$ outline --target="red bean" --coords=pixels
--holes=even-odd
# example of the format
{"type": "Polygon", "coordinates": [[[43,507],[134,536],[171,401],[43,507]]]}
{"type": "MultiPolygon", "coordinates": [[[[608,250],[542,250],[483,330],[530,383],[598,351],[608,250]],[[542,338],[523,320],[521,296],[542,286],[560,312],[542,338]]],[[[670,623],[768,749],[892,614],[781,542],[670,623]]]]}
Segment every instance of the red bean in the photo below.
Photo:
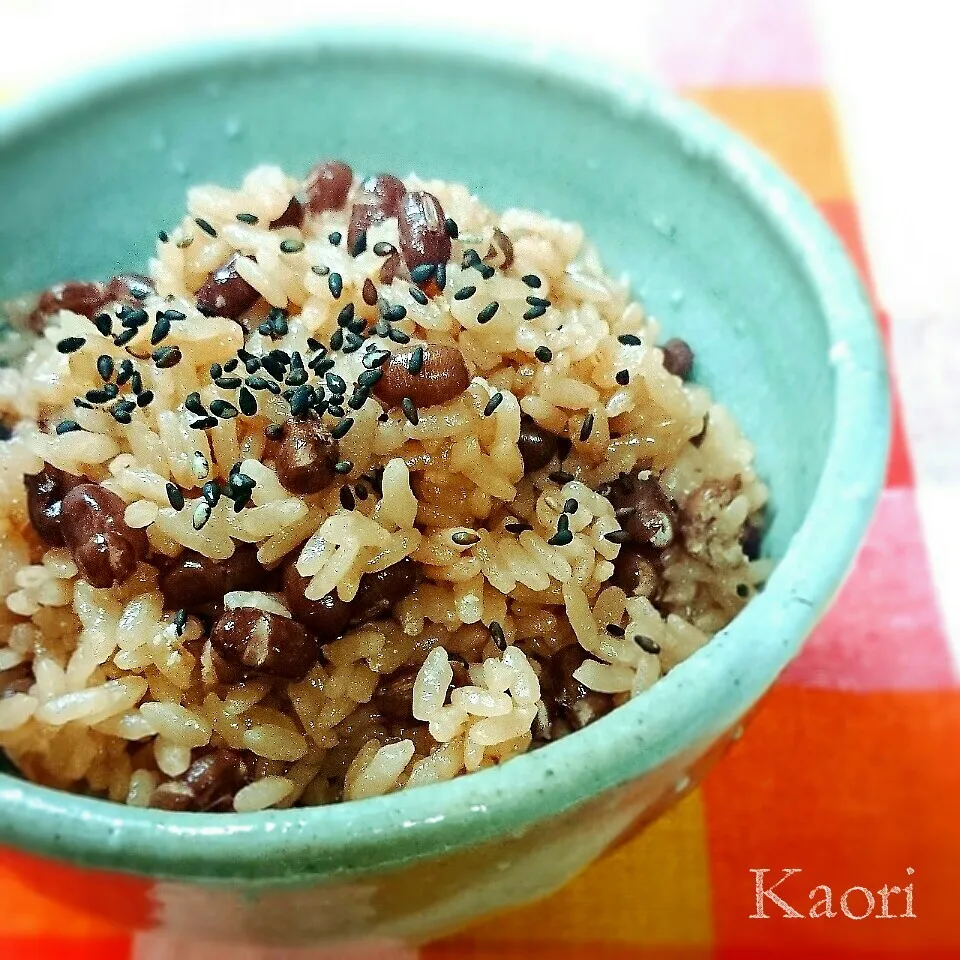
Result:
{"type": "Polygon", "coordinates": [[[209,316],[219,316],[236,320],[256,303],[260,295],[237,271],[236,264],[241,254],[235,254],[228,261],[211,273],[196,294],[197,309],[203,314],[209,316]]]}
{"type": "Polygon", "coordinates": [[[158,786],[151,799],[151,807],[173,811],[207,812],[232,809],[232,802],[236,793],[252,779],[252,765],[240,752],[224,748],[206,754],[195,760],[181,777],[158,786]]]}
{"type": "Polygon", "coordinates": [[[407,265],[411,270],[420,265],[446,263],[451,254],[451,242],[445,223],[445,214],[438,199],[427,191],[415,191],[406,194],[400,202],[398,220],[400,247],[407,265]]]}
{"type": "Polygon", "coordinates": [[[317,215],[325,211],[340,209],[344,205],[352,183],[353,173],[349,165],[341,161],[327,161],[316,166],[307,174],[307,210],[310,214],[317,215]]]}
{"type": "Polygon", "coordinates": [[[106,303],[118,302],[137,305],[148,296],[155,293],[155,283],[150,277],[139,274],[131,273],[114,276],[106,287],[104,299],[106,303]]]}
{"type": "Polygon", "coordinates": [[[297,571],[294,563],[289,563],[284,572],[283,592],[288,607],[294,618],[316,633],[322,643],[330,642],[343,634],[350,622],[350,604],[339,599],[335,590],[318,600],[306,599],[305,590],[311,578],[304,578],[297,571]]]}
{"type": "Polygon", "coordinates": [[[279,229],[285,227],[294,227],[299,228],[302,226],[304,218],[304,207],[295,195],[290,201],[283,213],[269,224],[269,229],[279,229]]]}
{"type": "Polygon", "coordinates": [[[287,421],[275,457],[275,466],[280,483],[292,493],[303,495],[316,493],[325,488],[336,476],[334,467],[339,459],[339,446],[328,430],[317,417],[287,421]]]}
{"type": "Polygon", "coordinates": [[[655,594],[660,584],[660,576],[656,562],[656,552],[650,548],[640,548],[624,543],[614,563],[614,573],[608,584],[619,587],[629,596],[642,596],[649,597],[655,594]]]}
{"type": "Polygon", "coordinates": [[[243,607],[226,611],[214,626],[210,636],[211,645],[225,659],[237,665],[265,675],[296,681],[301,680],[317,661],[320,653],[316,637],[312,636],[296,621],[275,613],[249,607],[243,607]]]}
{"type": "Polygon", "coordinates": [[[410,398],[418,409],[429,407],[448,402],[463,394],[469,386],[471,378],[462,354],[455,346],[432,344],[423,344],[416,347],[412,346],[394,354],[382,367],[383,375],[373,388],[374,395],[389,408],[400,406],[404,398],[410,398]],[[410,373],[409,366],[412,355],[417,349],[422,349],[423,361],[418,373],[410,373]]]}
{"type": "Polygon", "coordinates": [[[54,286],[41,294],[37,304],[27,321],[28,328],[39,333],[45,325],[46,318],[60,310],[67,310],[91,319],[100,311],[106,302],[104,285],[99,283],[76,281],[68,281],[54,286]]]}
{"type": "Polygon", "coordinates": [[[350,604],[350,623],[362,623],[381,617],[390,611],[394,605],[409,594],[415,587],[422,577],[422,566],[408,557],[379,572],[364,575],[361,579],[358,591],[354,599],[350,604]]]}
{"type": "Polygon", "coordinates": [[[503,270],[508,268],[514,263],[514,250],[512,242],[507,234],[502,231],[499,227],[495,227],[489,248],[483,258],[484,262],[503,270]]]}
{"type": "MultiPolygon", "coordinates": [[[[574,671],[578,669],[587,658],[587,654],[577,643],[563,649],[545,662],[541,676],[541,695],[552,724],[561,719],[574,730],[578,730],[612,710],[615,704],[611,695],[590,690],[573,677],[574,671]]],[[[555,739],[555,731],[549,731],[545,739],[555,739]]]]}
{"type": "Polygon", "coordinates": [[[402,670],[381,679],[370,705],[379,716],[395,722],[413,722],[412,711],[413,690],[418,670],[402,670]]]}
{"type": "Polygon", "coordinates": [[[518,442],[518,446],[523,462],[525,474],[541,469],[549,464],[558,451],[558,438],[543,428],[529,415],[521,414],[520,432],[518,442]]]}
{"type": "Polygon", "coordinates": [[[690,376],[694,362],[694,353],[687,342],[679,338],[672,338],[662,346],[664,367],[667,371],[685,380],[690,376]]]}
{"type": "Polygon", "coordinates": [[[62,514],[62,530],[65,543],[85,580],[96,588],[106,588],[125,582],[134,572],[138,562],[148,553],[148,542],[145,531],[128,527],[124,520],[125,502],[118,496],[95,483],[82,483],[69,491],[63,499],[62,514]]]}
{"type": "Polygon", "coordinates": [[[50,465],[45,465],[39,474],[24,476],[24,482],[27,494],[27,508],[31,523],[39,536],[46,542],[55,546],[63,546],[64,540],[62,525],[62,502],[65,495],[73,488],[85,482],[83,478],[68,474],[50,465]]]}
{"type": "Polygon", "coordinates": [[[389,174],[382,173],[365,180],[361,183],[354,198],[347,238],[348,249],[353,250],[362,232],[393,217],[397,217],[400,203],[406,193],[406,189],[401,180],[389,174]]]}
{"type": "Polygon", "coordinates": [[[0,672],[0,701],[19,693],[27,693],[33,685],[34,679],[32,668],[30,664],[24,663],[9,669],[0,672]]]}
{"type": "Polygon", "coordinates": [[[209,603],[221,601],[226,593],[237,590],[264,589],[265,580],[270,578],[270,573],[258,562],[256,547],[247,545],[238,545],[231,557],[225,560],[215,560],[189,550],[184,552],[164,574],[161,580],[161,589],[165,599],[165,605],[170,609],[194,609],[209,603]]]}
{"type": "Polygon", "coordinates": [[[640,546],[648,544],[661,551],[675,540],[678,524],[677,510],[663,491],[655,478],[641,479],[635,474],[624,474],[616,481],[601,488],[600,492],[610,500],[621,526],[629,533],[634,544],[640,546]]]}
{"type": "Polygon", "coordinates": [[[395,251],[385,258],[380,269],[379,278],[381,283],[389,286],[397,277],[402,280],[409,281],[409,272],[403,259],[398,251],[395,251]]]}

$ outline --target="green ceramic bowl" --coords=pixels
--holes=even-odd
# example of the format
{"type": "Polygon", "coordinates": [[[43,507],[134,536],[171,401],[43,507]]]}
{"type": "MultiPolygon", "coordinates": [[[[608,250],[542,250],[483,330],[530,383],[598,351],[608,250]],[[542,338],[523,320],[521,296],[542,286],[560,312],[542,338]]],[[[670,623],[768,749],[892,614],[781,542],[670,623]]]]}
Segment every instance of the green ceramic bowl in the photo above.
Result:
{"type": "MultiPolygon", "coordinates": [[[[644,694],[582,732],[498,768],[436,786],[330,807],[241,815],[174,814],[134,809],[50,790],[0,775],[0,842],[78,865],[79,882],[61,881],[61,893],[138,924],[267,941],[328,941],[359,936],[422,938],[555,888],[683,792],[791,659],[836,592],[867,526],[882,480],[888,437],[888,389],[874,317],[840,245],[796,187],[745,142],[697,110],[645,84],[575,60],[447,37],[337,30],[248,43],[180,50],[81,79],[0,115],[0,299],[66,277],[97,277],[146,264],[158,229],[179,217],[186,185],[199,181],[233,182],[253,164],[272,161],[302,172],[320,157],[345,157],[360,171],[387,169],[464,181],[493,206],[526,205],[583,223],[613,271],[628,271],[637,293],[670,333],[687,337],[696,348],[698,377],[734,412],[757,447],[759,469],[772,490],[773,518],[764,550],[780,562],[765,591],[711,643],[644,694]]],[[[47,883],[45,862],[23,857],[25,875],[47,883]]]]}

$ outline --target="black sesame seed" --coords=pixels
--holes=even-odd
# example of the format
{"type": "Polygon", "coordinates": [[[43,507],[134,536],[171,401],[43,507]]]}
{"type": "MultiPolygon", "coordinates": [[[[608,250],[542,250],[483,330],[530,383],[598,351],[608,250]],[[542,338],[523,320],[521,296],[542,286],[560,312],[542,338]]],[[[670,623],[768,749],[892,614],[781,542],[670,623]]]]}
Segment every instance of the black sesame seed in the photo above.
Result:
{"type": "Polygon", "coordinates": [[[630,382],[630,374],[628,370],[624,369],[616,372],[615,379],[618,385],[625,386],[630,382]]]}
{"type": "Polygon", "coordinates": [[[139,395],[143,390],[143,383],[141,374],[137,371],[134,371],[130,377],[131,389],[134,394],[139,395]]]}
{"type": "Polygon", "coordinates": [[[209,417],[204,417],[192,422],[190,425],[191,429],[205,430],[216,426],[218,421],[215,418],[207,416],[209,417]]]}
{"type": "Polygon", "coordinates": [[[363,338],[351,331],[346,331],[343,336],[344,344],[341,351],[348,354],[355,352],[363,345],[363,338]]]}
{"type": "Polygon", "coordinates": [[[327,372],[325,379],[326,383],[331,392],[338,393],[344,393],[346,389],[346,384],[342,377],[332,372],[327,372]]]}
{"type": "Polygon", "coordinates": [[[158,238],[162,243],[166,243],[169,241],[169,237],[168,233],[164,230],[160,230],[158,233],[158,238]]]}
{"type": "Polygon", "coordinates": [[[321,277],[326,276],[330,274],[330,268],[325,265],[315,265],[311,267],[311,271],[316,275],[321,277]]]}
{"type": "Polygon", "coordinates": [[[276,380],[282,380],[285,375],[285,366],[271,353],[261,357],[261,367],[265,370],[276,380]]]}
{"type": "Polygon", "coordinates": [[[376,323],[374,327],[374,332],[378,335],[383,337],[388,336],[391,328],[389,322],[385,319],[381,317],[376,323]]]}
{"type": "Polygon", "coordinates": [[[251,490],[256,486],[256,482],[250,477],[241,472],[237,463],[234,468],[236,472],[231,471],[228,482],[232,491],[245,490],[251,490]]]}
{"type": "Polygon", "coordinates": [[[175,511],[179,511],[183,509],[185,505],[185,500],[182,492],[174,483],[166,482],[166,493],[168,501],[175,511]]]}
{"type": "Polygon", "coordinates": [[[96,365],[99,374],[104,381],[109,381],[112,377],[115,369],[113,358],[108,355],[102,355],[98,357],[96,365]]]}
{"type": "Polygon", "coordinates": [[[248,376],[245,381],[246,386],[253,390],[263,390],[269,388],[269,383],[264,377],[253,375],[255,376],[248,376]]]}
{"type": "MultiPolygon", "coordinates": [[[[231,373],[237,369],[239,365],[239,358],[234,357],[223,366],[223,370],[228,373],[231,373]]],[[[213,373],[213,366],[211,366],[211,376],[213,373]]]]}
{"type": "Polygon", "coordinates": [[[617,337],[618,341],[623,345],[632,346],[642,346],[642,341],[638,336],[631,334],[623,334],[617,337]]]}
{"type": "Polygon", "coordinates": [[[480,310],[477,315],[477,322],[480,324],[484,324],[490,321],[498,311],[499,307],[499,303],[496,301],[492,301],[480,310]]]}
{"type": "Polygon", "coordinates": [[[557,531],[561,532],[569,529],[569,519],[567,514],[563,513],[558,517],[557,524],[557,531]]]}
{"type": "Polygon", "coordinates": [[[427,263],[421,264],[413,268],[410,272],[410,276],[412,281],[417,284],[424,283],[430,279],[435,273],[437,268],[436,264],[427,263]]]}
{"type": "Polygon", "coordinates": [[[464,251],[462,259],[462,268],[466,269],[473,267],[482,262],[480,255],[474,248],[469,248],[464,251]]]}
{"type": "Polygon", "coordinates": [[[367,250],[367,234],[366,230],[361,230],[358,234],[350,250],[351,257],[357,257],[367,250]]]}
{"type": "Polygon", "coordinates": [[[445,219],[445,228],[448,235],[449,236],[454,239],[458,238],[459,232],[458,224],[453,219],[449,217],[445,219]]]}
{"type": "Polygon", "coordinates": [[[138,333],[138,329],[134,328],[125,330],[114,338],[114,344],[117,346],[124,346],[130,342],[138,333]]]}
{"type": "Polygon", "coordinates": [[[446,268],[446,263],[439,263],[436,265],[435,280],[438,286],[441,291],[445,289],[447,277],[446,268]]]}
{"type": "Polygon", "coordinates": [[[454,300],[461,301],[468,299],[476,293],[476,286],[468,285],[458,290],[454,295],[454,300]]]}
{"type": "Polygon", "coordinates": [[[343,283],[342,276],[338,273],[334,272],[329,274],[328,279],[328,286],[331,294],[335,299],[339,299],[343,291],[343,283]]]}
{"type": "Polygon", "coordinates": [[[558,470],[552,472],[548,475],[549,479],[555,483],[562,485],[575,479],[575,475],[563,470],[558,470]]]}
{"type": "Polygon", "coordinates": [[[106,389],[99,388],[97,389],[92,389],[86,392],[85,399],[92,404],[100,404],[105,403],[112,399],[115,395],[108,393],[106,389]]]}
{"type": "Polygon", "coordinates": [[[578,501],[574,497],[566,500],[563,506],[563,512],[566,514],[575,514],[579,507],[578,501]]]}
{"type": "Polygon", "coordinates": [[[211,507],[215,507],[220,500],[221,492],[219,484],[214,480],[210,480],[205,483],[202,488],[202,495],[205,500],[211,507]]]}
{"type": "Polygon", "coordinates": [[[125,358],[120,363],[117,369],[116,383],[121,386],[131,379],[134,372],[133,363],[129,358],[125,358]]]}
{"type": "Polygon", "coordinates": [[[244,415],[249,417],[255,415],[257,411],[257,401],[253,394],[244,386],[239,390],[238,401],[239,409],[244,415]]]}
{"type": "Polygon", "coordinates": [[[504,524],[504,529],[513,534],[518,534],[533,529],[530,525],[526,523],[517,521],[515,522],[511,521],[504,524]]]}
{"type": "Polygon", "coordinates": [[[660,645],[651,638],[644,635],[635,635],[634,640],[639,647],[645,652],[652,655],[659,655],[661,651],[660,645]]]}
{"type": "Polygon", "coordinates": [[[363,405],[369,397],[369,392],[362,389],[356,389],[356,387],[347,403],[349,408],[353,410],[357,410],[361,409],[363,405]]]}
{"type": "Polygon", "coordinates": [[[207,234],[212,237],[217,237],[217,232],[213,226],[206,220],[198,217],[199,218],[194,218],[194,222],[207,234]]]}
{"type": "Polygon", "coordinates": [[[537,276],[532,274],[528,274],[521,277],[522,282],[530,288],[537,289],[542,286],[542,280],[537,276]]]}
{"type": "Polygon", "coordinates": [[[323,375],[327,370],[332,369],[335,365],[335,361],[331,358],[318,356],[312,360],[308,366],[312,369],[317,376],[323,375]]]}
{"type": "Polygon", "coordinates": [[[79,398],[74,398],[73,401],[74,406],[81,409],[94,409],[93,405],[79,398]]]}
{"type": "Polygon", "coordinates": [[[154,393],[149,390],[143,390],[137,397],[136,403],[139,408],[145,408],[154,400],[154,393]]]}
{"type": "Polygon", "coordinates": [[[186,626],[188,615],[186,609],[180,609],[175,614],[173,622],[178,636],[182,636],[186,626]]]}
{"type": "Polygon", "coordinates": [[[540,361],[544,363],[548,363],[552,361],[553,357],[552,351],[547,347],[543,345],[537,347],[534,353],[535,357],[540,361]]]}
{"type": "Polygon", "coordinates": [[[458,531],[452,534],[451,539],[454,543],[460,546],[470,546],[474,545],[480,541],[480,536],[472,531],[458,531]]]}
{"type": "Polygon", "coordinates": [[[583,420],[579,434],[579,439],[581,443],[587,442],[592,432],[595,420],[594,414],[590,411],[583,420]]]}
{"type": "Polygon", "coordinates": [[[269,319],[271,328],[272,336],[276,338],[285,336],[288,332],[287,314],[282,310],[273,310],[269,319]]]}
{"type": "Polygon", "coordinates": [[[182,358],[182,354],[179,347],[175,346],[161,347],[153,352],[152,358],[156,366],[161,369],[165,369],[170,368],[178,364],[182,358]]]}
{"type": "Polygon", "coordinates": [[[296,417],[305,414],[310,407],[314,397],[314,392],[312,387],[308,385],[297,387],[289,401],[291,415],[296,417]]]}
{"type": "Polygon", "coordinates": [[[338,417],[345,417],[346,412],[342,405],[334,403],[331,401],[327,402],[326,410],[331,416],[338,417]]]}
{"type": "Polygon", "coordinates": [[[56,348],[61,354],[71,354],[82,348],[86,342],[85,338],[81,337],[69,337],[61,340],[57,343],[56,348]]]}
{"type": "Polygon", "coordinates": [[[55,429],[56,434],[61,435],[71,432],[78,431],[82,429],[76,421],[67,419],[59,422],[55,429]]]}
{"type": "Polygon", "coordinates": [[[257,215],[250,213],[238,213],[235,218],[241,222],[250,225],[255,225],[259,222],[259,218],[257,215]]]}
{"type": "Polygon", "coordinates": [[[491,621],[489,628],[492,640],[501,651],[505,651],[508,645],[501,624],[496,621],[491,621]]]}
{"type": "Polygon", "coordinates": [[[428,297],[418,288],[412,286],[408,288],[410,295],[415,301],[421,305],[427,305],[429,302],[428,297]]]}
{"type": "Polygon", "coordinates": [[[121,305],[117,311],[117,316],[121,319],[121,324],[125,327],[138,327],[148,322],[149,316],[146,311],[141,308],[133,307],[126,305],[121,305]]]}
{"type": "Polygon", "coordinates": [[[543,316],[546,312],[547,308],[542,306],[534,306],[527,310],[523,315],[523,319],[528,320],[536,319],[543,316]]]}
{"type": "Polygon", "coordinates": [[[350,417],[345,417],[331,428],[330,432],[334,439],[341,439],[350,430],[354,423],[354,419],[350,417]]]}
{"type": "Polygon", "coordinates": [[[563,530],[558,530],[556,534],[547,541],[549,545],[556,546],[565,546],[571,543],[573,539],[573,534],[567,529],[563,530]]]}
{"type": "Polygon", "coordinates": [[[490,397],[483,411],[483,416],[488,416],[492,415],[502,402],[503,398],[502,393],[498,391],[490,397]]]}
{"type": "Polygon", "coordinates": [[[238,416],[239,411],[234,405],[222,399],[218,398],[210,402],[210,410],[211,414],[221,419],[232,419],[238,416]]]}
{"type": "Polygon", "coordinates": [[[408,358],[407,367],[410,374],[417,375],[421,372],[424,361],[424,351],[422,346],[417,346],[411,353],[408,358]]]}
{"type": "Polygon", "coordinates": [[[366,500],[369,496],[369,492],[364,484],[359,483],[355,486],[354,491],[356,498],[362,501],[366,500]]]}
{"type": "Polygon", "coordinates": [[[332,231],[328,236],[328,240],[331,245],[337,246],[341,243],[342,239],[342,233],[339,231],[332,231]]]}
{"type": "Polygon", "coordinates": [[[402,345],[409,343],[411,339],[409,335],[400,330],[395,328],[391,328],[388,334],[390,340],[402,345]]]}
{"type": "Polygon", "coordinates": [[[345,475],[350,473],[353,468],[353,463],[349,460],[341,460],[336,463],[333,470],[339,475],[345,475]]]}
{"type": "Polygon", "coordinates": [[[300,386],[306,383],[308,379],[307,371],[301,368],[296,368],[289,373],[285,379],[284,382],[286,386],[300,386]]]}
{"type": "Polygon", "coordinates": [[[411,397],[403,397],[401,404],[403,412],[408,421],[413,425],[419,425],[419,416],[417,408],[411,397]]]}
{"type": "Polygon", "coordinates": [[[198,392],[195,391],[187,395],[183,403],[186,410],[199,416],[205,416],[206,412],[198,392]]]}
{"type": "Polygon", "coordinates": [[[131,423],[132,419],[130,411],[123,407],[119,403],[110,409],[110,413],[117,422],[125,425],[131,423]]]}
{"type": "Polygon", "coordinates": [[[194,529],[198,531],[204,527],[208,521],[211,515],[211,508],[209,504],[205,502],[201,502],[195,507],[192,519],[192,525],[194,529]]]}
{"type": "Polygon", "coordinates": [[[343,347],[344,339],[344,333],[342,328],[337,328],[330,337],[330,350],[337,351],[343,347]]]}
{"type": "Polygon", "coordinates": [[[305,248],[305,244],[302,240],[296,239],[286,239],[281,241],[280,246],[281,252],[288,254],[293,254],[301,252],[305,248]]]}
{"type": "Polygon", "coordinates": [[[216,362],[210,365],[209,372],[211,378],[216,379],[222,377],[223,373],[223,368],[220,364],[216,362]]]}
{"type": "Polygon", "coordinates": [[[604,538],[610,542],[616,544],[623,544],[630,541],[631,537],[628,531],[624,530],[615,530],[604,535],[604,538]]]}
{"type": "Polygon", "coordinates": [[[185,249],[192,245],[194,237],[190,236],[181,238],[177,241],[176,246],[180,249],[185,249]]]}
{"type": "Polygon", "coordinates": [[[743,583],[738,583],[735,589],[738,597],[745,599],[749,594],[749,588],[747,584],[743,583]]]}
{"type": "Polygon", "coordinates": [[[94,318],[93,322],[98,331],[104,336],[110,336],[112,332],[112,317],[107,313],[100,313],[94,318]]]}
{"type": "Polygon", "coordinates": [[[350,487],[345,485],[340,488],[339,495],[339,500],[342,507],[346,510],[351,511],[355,509],[356,505],[356,500],[350,487]]]}
{"type": "Polygon", "coordinates": [[[380,351],[374,350],[367,353],[363,358],[361,362],[366,369],[372,369],[381,366],[389,360],[392,355],[388,350],[380,351]]]}
{"type": "Polygon", "coordinates": [[[261,366],[260,358],[255,357],[250,357],[244,361],[245,370],[249,374],[253,374],[260,370],[261,366]]]}
{"type": "Polygon", "coordinates": [[[354,304],[351,302],[345,305],[340,311],[336,320],[338,326],[342,327],[346,326],[353,321],[355,314],[355,309],[354,304]]]}
{"type": "Polygon", "coordinates": [[[390,243],[386,241],[378,241],[372,248],[374,255],[385,257],[394,253],[396,248],[390,243]]]}
{"type": "Polygon", "coordinates": [[[214,379],[214,383],[220,388],[226,390],[234,390],[241,386],[242,382],[241,378],[233,376],[222,376],[214,379]]]}
{"type": "Polygon", "coordinates": [[[169,320],[165,317],[161,317],[156,323],[152,331],[150,341],[152,345],[156,346],[169,335],[171,329],[169,320]]]}
{"type": "Polygon", "coordinates": [[[391,323],[398,322],[404,319],[407,314],[406,308],[401,304],[395,304],[385,308],[381,313],[384,319],[391,323]]]}
{"type": "Polygon", "coordinates": [[[357,382],[358,386],[369,389],[377,383],[383,375],[383,371],[378,368],[365,370],[358,375],[357,382]]]}
{"type": "Polygon", "coordinates": [[[531,306],[537,307],[538,306],[544,307],[545,309],[551,306],[551,302],[546,299],[531,295],[526,297],[526,302],[531,306]]]}
{"type": "Polygon", "coordinates": [[[612,636],[618,637],[622,637],[626,634],[624,628],[614,623],[608,623],[605,627],[606,632],[612,636]]]}
{"type": "Polygon", "coordinates": [[[158,312],[157,317],[158,321],[162,317],[166,319],[172,323],[182,321],[186,319],[186,314],[181,311],[170,308],[161,313],[158,312]]]}
{"type": "Polygon", "coordinates": [[[475,269],[480,273],[484,280],[489,280],[495,275],[495,269],[491,266],[481,262],[475,265],[475,269]]]}

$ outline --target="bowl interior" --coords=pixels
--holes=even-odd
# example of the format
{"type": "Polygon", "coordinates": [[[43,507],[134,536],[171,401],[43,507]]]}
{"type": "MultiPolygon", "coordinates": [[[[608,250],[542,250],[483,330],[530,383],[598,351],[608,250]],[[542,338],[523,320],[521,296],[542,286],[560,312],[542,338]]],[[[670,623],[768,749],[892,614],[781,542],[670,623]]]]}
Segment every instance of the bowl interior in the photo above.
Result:
{"type": "Polygon", "coordinates": [[[465,41],[345,33],[173,54],[63,89],[0,123],[0,299],[71,277],[96,278],[147,265],[158,230],[180,219],[185,188],[203,180],[234,184],[250,166],[269,161],[302,173],[320,158],[344,157],[362,172],[390,171],[463,181],[494,207],[525,205],[582,223],[612,271],[623,271],[667,333],[687,337],[697,353],[696,377],[730,407],[757,448],[757,466],[772,490],[772,521],[764,551],[784,560],[767,589],[728,630],[648,692],[581,733],[496,769],[436,787],[319,810],[222,818],[169,816],[55,794],[0,776],[0,799],[11,813],[0,825],[0,836],[35,849],[130,869],[169,872],[171,848],[182,858],[176,870],[196,877],[277,874],[281,866],[319,872],[380,864],[503,833],[642,772],[695,741],[715,737],[755,701],[793,654],[834,590],[864,530],[882,475],[886,437],[885,380],[875,330],[859,286],[839,247],[793,186],[741,141],[695,111],[633,79],[626,83],[566,58],[532,63],[522,51],[478,52],[465,41]]]}
{"type": "Polygon", "coordinates": [[[83,105],[55,124],[43,126],[0,155],[0,189],[6,205],[0,227],[0,298],[63,279],[104,277],[148,262],[159,230],[183,213],[185,188],[197,182],[235,183],[250,166],[268,161],[302,173],[319,158],[344,157],[360,172],[391,171],[463,181],[494,207],[524,205],[583,223],[612,272],[626,271],[636,292],[669,333],[687,337],[697,352],[697,377],[732,409],[757,447],[759,468],[774,491],[774,515],[766,549],[781,556],[809,507],[823,464],[833,417],[832,367],[826,362],[827,333],[808,284],[758,211],[744,204],[734,183],[705,176],[695,143],[681,144],[654,119],[645,120],[641,102],[632,118],[606,108],[590,90],[522,81],[516,71],[452,58],[373,48],[358,57],[355,51],[293,52],[282,58],[258,56],[197,66],[157,82],[150,79],[83,105]]]}

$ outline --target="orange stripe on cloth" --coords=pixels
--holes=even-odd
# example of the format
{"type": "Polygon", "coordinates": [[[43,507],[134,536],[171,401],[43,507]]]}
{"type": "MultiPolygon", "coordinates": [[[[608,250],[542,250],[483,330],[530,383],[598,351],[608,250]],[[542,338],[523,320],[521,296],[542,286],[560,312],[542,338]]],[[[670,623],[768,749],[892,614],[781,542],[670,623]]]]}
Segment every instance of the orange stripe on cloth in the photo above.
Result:
{"type": "Polygon", "coordinates": [[[494,922],[484,921],[439,946],[440,953],[427,952],[426,957],[481,957],[506,955],[497,952],[518,944],[529,950],[546,937],[554,944],[554,957],[593,957],[600,944],[650,944],[692,945],[709,944],[711,936],[710,907],[702,802],[695,791],[644,832],[594,865],[547,900],[498,916],[494,922]],[[585,945],[563,952],[559,943],[585,945]]]}
{"type": "Polygon", "coordinates": [[[123,935],[124,929],[86,911],[90,907],[97,907],[107,911],[130,910],[137,897],[131,895],[130,878],[117,877],[117,883],[106,887],[100,883],[101,873],[84,871],[74,867],[10,850],[0,850],[0,939],[9,936],[45,936],[55,931],[59,938],[109,938],[123,935]]]}
{"type": "Polygon", "coordinates": [[[740,132],[766,152],[817,201],[848,200],[853,196],[829,93],[819,89],[783,88],[698,88],[684,91],[687,96],[740,132]]]}
{"type": "Polygon", "coordinates": [[[58,937],[42,936],[26,938],[0,938],[0,956],[6,960],[78,960],[131,960],[131,941],[127,938],[69,940],[58,937]]]}
{"type": "MultiPolygon", "coordinates": [[[[957,828],[957,798],[960,794],[960,764],[955,763],[960,736],[960,691],[855,693],[780,686],[773,689],[741,740],[704,784],[717,948],[784,951],[806,949],[810,957],[833,956],[838,950],[861,950],[866,957],[900,949],[903,956],[923,957],[924,950],[960,952],[960,926],[956,922],[960,833],[957,828]],[[756,870],[770,870],[761,876],[765,890],[792,868],[801,869],[775,891],[802,917],[792,918],[763,896],[765,919],[750,919],[756,908],[756,870]],[[855,885],[869,889],[875,901],[874,915],[860,922],[841,914],[840,896],[855,885]],[[906,893],[888,893],[892,919],[879,920],[882,887],[904,889],[913,883],[915,919],[906,917],[906,893]],[[835,917],[809,918],[811,907],[827,895],[819,886],[830,886],[835,917]]],[[[863,891],[854,891],[848,901],[849,913],[864,914],[868,900],[863,891]]]]}

